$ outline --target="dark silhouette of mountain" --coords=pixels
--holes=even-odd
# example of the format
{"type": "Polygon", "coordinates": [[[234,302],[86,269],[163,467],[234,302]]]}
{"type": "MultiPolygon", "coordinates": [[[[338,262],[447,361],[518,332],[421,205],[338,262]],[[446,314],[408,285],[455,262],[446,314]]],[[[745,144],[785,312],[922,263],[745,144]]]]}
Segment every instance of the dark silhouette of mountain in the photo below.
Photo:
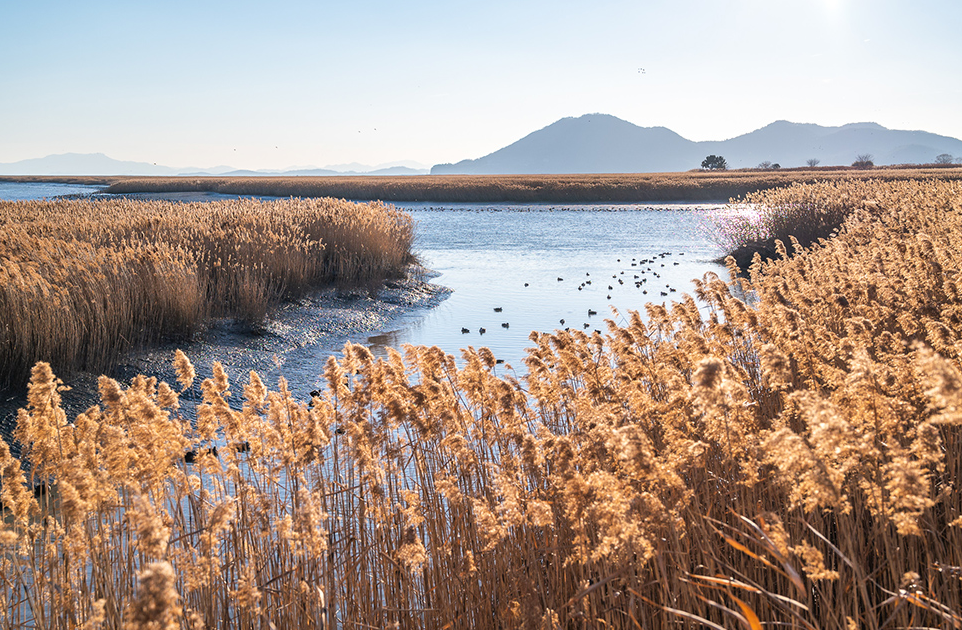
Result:
{"type": "Polygon", "coordinates": [[[431,174],[532,174],[658,172],[681,171],[698,168],[705,157],[712,154],[724,156],[730,168],[754,167],[766,161],[785,167],[804,166],[808,159],[818,159],[821,165],[850,165],[861,154],[871,154],[877,165],[924,163],[932,163],[939,154],[962,156],[962,140],[920,131],[891,130],[874,123],[856,123],[833,127],[778,121],[757,130],[728,140],[692,142],[663,127],[641,127],[609,115],[591,114],[576,118],[565,118],[527,136],[510,145],[481,158],[433,166],[431,174]]]}

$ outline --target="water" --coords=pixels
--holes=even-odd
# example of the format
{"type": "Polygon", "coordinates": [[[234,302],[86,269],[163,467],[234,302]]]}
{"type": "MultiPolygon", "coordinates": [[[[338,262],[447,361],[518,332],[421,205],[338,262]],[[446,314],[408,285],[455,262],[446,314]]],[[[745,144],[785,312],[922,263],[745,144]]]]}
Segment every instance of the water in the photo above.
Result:
{"type": "Polygon", "coordinates": [[[16,201],[49,198],[68,195],[84,195],[96,193],[103,188],[99,186],[38,182],[27,183],[0,181],[0,200],[16,201]]]}
{"type": "MultiPolygon", "coordinates": [[[[365,344],[382,357],[388,348],[409,344],[435,345],[458,357],[462,348],[487,346],[506,364],[496,370],[521,372],[531,330],[547,332],[567,327],[605,331],[605,318],[624,324],[630,310],[644,311],[645,303],[679,300],[684,292],[692,293],[691,280],[711,271],[727,278],[725,267],[713,262],[721,253],[705,229],[709,215],[724,211],[724,204],[453,204],[403,203],[395,205],[411,213],[417,224],[416,252],[423,264],[433,271],[427,282],[413,281],[391,286],[375,300],[366,294],[340,295],[332,290],[281,308],[257,335],[226,322],[217,322],[190,344],[178,344],[194,362],[201,377],[209,376],[212,361],[222,361],[238,392],[250,369],[257,370],[270,386],[283,375],[296,395],[306,398],[309,391],[324,385],[321,377],[327,357],[338,354],[346,341],[365,344]]],[[[135,354],[110,374],[123,381],[140,372],[173,382],[171,363],[174,345],[135,354]]],[[[81,374],[67,380],[74,389],[65,395],[65,403],[78,410],[96,401],[95,375],[81,374]]],[[[18,184],[25,188],[0,190],[0,196],[49,195],[53,185],[18,184]]],[[[14,396],[0,413],[15,410],[20,398],[14,396]]],[[[82,186],[56,189],[72,195],[82,186]]]]}
{"type": "Polygon", "coordinates": [[[467,346],[488,346],[498,358],[520,370],[531,330],[548,331],[570,327],[585,330],[605,330],[604,319],[625,323],[630,309],[644,312],[644,304],[679,300],[683,293],[693,291],[691,280],[711,271],[727,278],[726,268],[712,261],[722,254],[709,237],[705,222],[712,213],[723,210],[724,204],[569,204],[565,205],[396,203],[411,214],[417,223],[416,252],[426,266],[440,273],[433,281],[453,290],[450,296],[434,308],[405,319],[402,326],[368,338],[375,352],[405,343],[435,345],[452,354],[467,346]],[[598,313],[589,317],[589,309],[598,313]]]}

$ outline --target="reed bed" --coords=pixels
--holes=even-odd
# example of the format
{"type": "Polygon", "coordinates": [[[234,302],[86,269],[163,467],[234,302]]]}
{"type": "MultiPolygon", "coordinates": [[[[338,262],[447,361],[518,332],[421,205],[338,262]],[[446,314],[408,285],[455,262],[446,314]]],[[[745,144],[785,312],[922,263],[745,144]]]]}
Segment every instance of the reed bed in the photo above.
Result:
{"type": "MultiPolygon", "coordinates": [[[[710,273],[680,302],[608,323],[607,333],[532,333],[524,378],[501,372],[490,350],[467,348],[460,364],[437,348],[408,347],[381,360],[355,344],[325,366],[326,389],[308,401],[294,399],[283,380],[271,391],[254,372],[233,387],[220,365],[198,386],[188,358],[178,352],[174,387],[140,376],[125,386],[101,377],[101,404],[67,422],[49,365],[36,365],[16,431],[29,464],[25,472],[0,443],[0,495],[7,512],[0,538],[0,628],[398,627],[403,628],[956,628],[962,625],[962,374],[960,370],[962,189],[958,182],[876,182],[823,187],[825,195],[850,194],[867,207],[851,213],[836,238],[770,262],[755,261],[748,278],[726,282],[710,273]],[[199,388],[203,401],[189,417],[179,408],[178,393],[199,388]]],[[[771,197],[772,204],[818,192],[800,187],[771,197]]]]}
{"type": "Polygon", "coordinates": [[[380,204],[355,204],[327,199],[262,201],[243,200],[185,204],[121,200],[0,202],[0,319],[5,323],[0,334],[0,384],[23,383],[36,361],[46,361],[62,372],[80,368],[101,370],[136,345],[189,335],[208,317],[230,317],[258,323],[272,306],[325,285],[374,287],[385,278],[400,274],[412,258],[413,226],[409,216],[380,204]]]}
{"type": "Polygon", "coordinates": [[[778,257],[777,241],[786,244],[793,242],[806,248],[820,240],[832,237],[852,213],[858,210],[872,212],[879,209],[870,191],[875,185],[874,180],[845,181],[837,180],[820,184],[794,184],[790,187],[750,193],[741,198],[730,200],[730,207],[736,211],[716,215],[714,219],[713,238],[726,254],[732,256],[741,270],[747,270],[757,252],[766,261],[778,257]]]}
{"type": "Polygon", "coordinates": [[[811,169],[783,169],[775,171],[744,170],[717,172],[695,171],[676,173],[556,175],[479,175],[306,177],[159,177],[118,179],[106,189],[108,193],[124,194],[144,192],[213,192],[244,195],[317,197],[324,196],[359,200],[463,202],[568,202],[720,201],[761,190],[788,186],[792,184],[861,179],[882,179],[888,181],[903,181],[911,179],[962,179],[962,168],[947,167],[887,168],[860,170],[847,167],[828,167],[811,169]]]}

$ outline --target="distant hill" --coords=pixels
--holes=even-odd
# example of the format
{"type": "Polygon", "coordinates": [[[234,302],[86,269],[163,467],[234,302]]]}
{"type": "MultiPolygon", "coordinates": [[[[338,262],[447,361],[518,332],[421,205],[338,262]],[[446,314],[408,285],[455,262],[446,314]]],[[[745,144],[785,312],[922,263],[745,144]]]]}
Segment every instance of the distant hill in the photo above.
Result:
{"type": "Polygon", "coordinates": [[[91,154],[66,153],[8,163],[0,163],[0,175],[84,175],[99,176],[122,175],[174,176],[321,176],[368,175],[409,175],[428,174],[428,169],[393,163],[371,168],[361,164],[351,164],[354,170],[343,170],[337,167],[321,168],[297,168],[286,170],[241,170],[226,165],[208,168],[190,167],[177,168],[151,163],[115,160],[101,153],[91,154]]]}
{"type": "Polygon", "coordinates": [[[754,167],[765,161],[776,163],[783,167],[804,166],[809,158],[819,159],[821,165],[849,165],[861,154],[871,154],[877,165],[933,162],[936,156],[943,153],[962,157],[962,140],[920,131],[890,130],[875,123],[856,123],[833,127],[778,121],[752,132],[728,140],[693,142],[664,127],[641,127],[610,115],[590,114],[575,118],[564,118],[482,158],[433,166],[431,174],[515,174],[614,173],[683,171],[698,167],[706,156],[712,154],[724,156],[730,168],[754,167]]]}
{"type": "Polygon", "coordinates": [[[68,153],[0,164],[0,174],[5,175],[159,175],[175,175],[180,171],[169,167],[141,162],[121,161],[113,159],[101,153],[87,154],[68,153]]]}

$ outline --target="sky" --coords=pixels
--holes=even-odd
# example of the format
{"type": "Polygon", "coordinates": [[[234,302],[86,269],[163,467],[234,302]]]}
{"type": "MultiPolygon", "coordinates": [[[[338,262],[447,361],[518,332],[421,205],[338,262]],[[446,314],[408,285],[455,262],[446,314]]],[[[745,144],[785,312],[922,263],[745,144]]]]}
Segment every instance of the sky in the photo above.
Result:
{"type": "Polygon", "coordinates": [[[408,0],[295,1],[117,0],[0,0],[0,164],[60,153],[104,153],[113,158],[175,166],[275,169],[359,163],[373,166],[412,161],[426,166],[484,156],[564,117],[605,112],[644,127],[665,126],[693,141],[724,140],[781,120],[829,125],[872,121],[893,129],[923,130],[962,139],[962,3],[958,0],[576,0],[408,0]]]}

